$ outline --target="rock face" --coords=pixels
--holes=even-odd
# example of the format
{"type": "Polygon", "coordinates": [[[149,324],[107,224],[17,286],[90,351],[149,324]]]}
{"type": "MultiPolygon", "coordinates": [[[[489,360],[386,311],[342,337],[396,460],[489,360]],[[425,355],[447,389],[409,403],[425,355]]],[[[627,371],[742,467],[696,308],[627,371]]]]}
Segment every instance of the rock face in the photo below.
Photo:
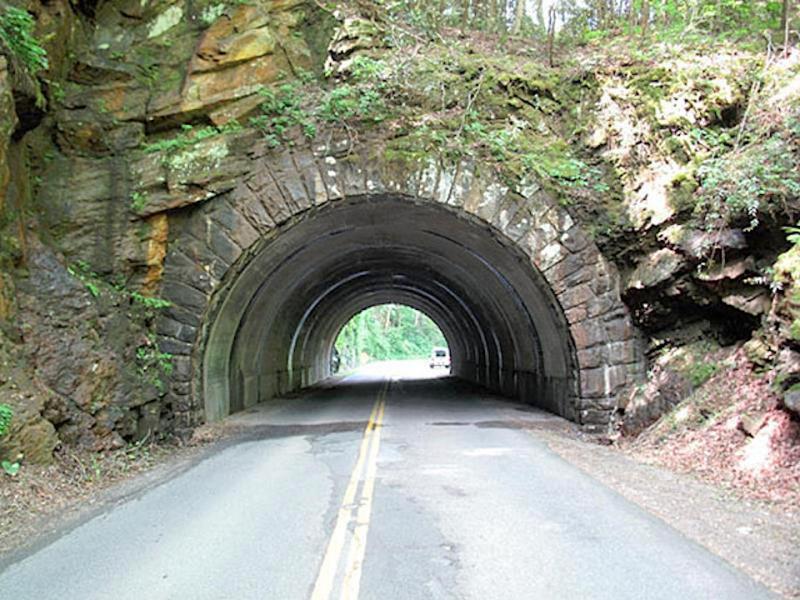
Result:
{"type": "MultiPolygon", "coordinates": [[[[251,112],[263,99],[258,90],[295,72],[321,70],[332,20],[312,2],[277,0],[252,6],[204,3],[188,8],[182,3],[118,2],[97,6],[92,27],[66,5],[57,2],[38,9],[40,39],[46,39],[50,62],[47,121],[38,129],[20,121],[15,114],[16,81],[0,56],[0,224],[4,229],[0,257],[0,321],[3,325],[0,383],[10,392],[2,399],[14,409],[11,433],[0,442],[0,457],[45,461],[60,443],[102,450],[173,429],[174,412],[165,382],[171,372],[181,376],[180,363],[157,344],[154,322],[166,303],[155,297],[162,292],[165,258],[170,241],[170,211],[209,200],[232,189],[246,168],[247,149],[261,137],[253,132],[235,133],[158,152],[142,152],[146,132],[200,121],[220,125],[251,112]],[[26,222],[18,210],[35,211],[35,220],[26,222]]],[[[171,350],[185,351],[173,341],[171,350]]]]}
{"type": "MultiPolygon", "coordinates": [[[[8,149],[11,136],[17,124],[17,120],[14,108],[14,104],[6,59],[0,55],[0,199],[5,200],[7,188],[10,180],[8,149]]],[[[4,202],[0,200],[0,212],[5,209],[4,202]]]]}
{"type": "Polygon", "coordinates": [[[677,272],[684,268],[684,261],[679,254],[668,248],[664,248],[649,255],[642,260],[630,276],[627,285],[629,289],[640,289],[653,288],[671,280],[677,272]]]}
{"type": "Polygon", "coordinates": [[[148,334],[147,323],[154,318],[146,307],[140,306],[126,293],[116,290],[87,274],[70,272],[52,250],[30,237],[27,277],[18,281],[16,322],[17,344],[4,341],[0,350],[4,350],[0,377],[11,391],[4,399],[14,411],[10,436],[0,447],[4,458],[13,458],[19,451],[29,460],[46,461],[55,446],[64,443],[99,450],[121,447],[128,440],[156,434],[170,423],[161,419],[160,382],[151,375],[157,364],[146,353],[155,351],[155,342],[148,334]],[[152,420],[153,410],[159,418],[152,420]]]}
{"type": "Polygon", "coordinates": [[[53,423],[44,416],[47,397],[32,382],[32,375],[27,367],[25,359],[19,349],[4,339],[0,351],[0,391],[4,402],[14,411],[8,435],[3,439],[0,454],[1,460],[17,461],[20,456],[27,460],[46,463],[50,461],[54,450],[59,442],[53,423]]]}
{"type": "Polygon", "coordinates": [[[800,390],[789,390],[784,396],[784,403],[787,409],[797,414],[800,414],[800,390]]]}
{"type": "MultiPolygon", "coordinates": [[[[761,230],[734,218],[702,223],[695,215],[709,195],[694,167],[704,146],[692,137],[696,129],[726,130],[736,126],[720,118],[745,102],[748,60],[726,55],[728,72],[711,78],[707,61],[670,62],[662,83],[642,64],[599,67],[577,76],[492,56],[492,74],[482,89],[491,97],[480,111],[507,125],[500,136],[480,133],[487,123],[460,123],[455,130],[433,132],[443,111],[457,110],[462,99],[449,89],[463,84],[474,63],[435,75],[433,83],[407,68],[403,49],[391,49],[378,21],[363,19],[349,2],[333,13],[308,0],[267,0],[253,4],[111,1],[96,5],[92,22],[61,1],[39,7],[39,32],[52,55],[46,109],[37,119],[18,115],[13,79],[0,56],[0,317],[7,340],[9,373],[27,373],[33,381],[14,402],[16,428],[0,448],[44,459],[58,441],[106,449],[146,435],[192,426],[203,419],[197,360],[218,297],[260,242],[321,205],[389,193],[446,206],[508,238],[543,276],[568,327],[581,388],[580,421],[596,428],[606,427],[614,410],[624,409],[635,429],[658,417],[686,392],[687,379],[664,368],[644,396],[627,390],[645,374],[640,342],[646,337],[653,352],[709,335],[726,343],[745,340],[766,321],[776,335],[764,335],[770,361],[782,350],[796,352],[794,273],[789,256],[782,270],[786,293],[775,302],[763,274],[785,247],[779,220],[762,215],[761,230]],[[493,154],[520,137],[520,164],[507,169],[493,154]],[[455,159],[441,151],[449,139],[477,136],[455,159]],[[581,127],[564,127],[564,119],[580,101],[581,127]],[[567,138],[565,129],[586,131],[585,140],[567,138]]],[[[786,408],[797,410],[791,385],[800,382],[786,362],[786,408]]]]}
{"type": "Polygon", "coordinates": [[[621,417],[618,424],[624,434],[635,434],[657,420],[663,415],[670,414],[678,405],[700,389],[705,382],[720,369],[719,364],[728,354],[725,350],[721,350],[713,343],[704,341],[690,343],[664,352],[653,362],[646,384],[631,389],[626,397],[622,398],[618,408],[621,417]]]}

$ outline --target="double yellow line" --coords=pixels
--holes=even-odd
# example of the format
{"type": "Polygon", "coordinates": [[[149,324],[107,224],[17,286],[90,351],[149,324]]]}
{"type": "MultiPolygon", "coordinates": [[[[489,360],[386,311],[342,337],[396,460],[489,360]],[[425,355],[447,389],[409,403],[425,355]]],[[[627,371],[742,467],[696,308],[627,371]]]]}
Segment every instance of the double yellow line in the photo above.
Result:
{"type": "Polygon", "coordinates": [[[347,544],[349,524],[353,523],[348,552],[344,565],[344,571],[339,598],[343,600],[354,600],[358,598],[374,491],[381,431],[389,383],[388,380],[381,388],[364,432],[355,467],[351,475],[323,561],[310,600],[329,600],[332,595],[342,555],[347,544]],[[359,484],[363,479],[359,495],[359,484]]]}

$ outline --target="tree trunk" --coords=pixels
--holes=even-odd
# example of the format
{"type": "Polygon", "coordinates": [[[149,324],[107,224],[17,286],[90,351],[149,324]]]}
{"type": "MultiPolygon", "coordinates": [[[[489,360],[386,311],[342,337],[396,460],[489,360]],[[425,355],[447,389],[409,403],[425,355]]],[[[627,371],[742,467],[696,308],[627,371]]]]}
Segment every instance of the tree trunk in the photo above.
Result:
{"type": "Polygon", "coordinates": [[[548,14],[547,39],[548,57],[550,67],[554,67],[554,42],[555,36],[556,14],[556,8],[554,4],[550,6],[548,14]]]}
{"type": "Polygon", "coordinates": [[[517,0],[514,22],[512,32],[513,35],[519,35],[521,31],[526,11],[527,4],[527,0],[517,0]]]}
{"type": "Polygon", "coordinates": [[[650,21],[650,7],[649,0],[642,0],[642,4],[641,21],[640,20],[642,37],[644,37],[647,35],[650,21]]]}
{"type": "Polygon", "coordinates": [[[637,4],[637,0],[630,0],[628,6],[628,16],[629,35],[632,36],[638,21],[637,4]]]}
{"type": "Polygon", "coordinates": [[[488,0],[473,0],[473,12],[472,29],[477,30],[486,29],[487,17],[488,0]]]}
{"type": "Polygon", "coordinates": [[[543,0],[537,0],[535,13],[537,22],[536,24],[538,28],[542,31],[546,31],[546,24],[544,14],[543,0]]]}
{"type": "Polygon", "coordinates": [[[785,31],[789,23],[789,14],[791,6],[791,0],[783,0],[782,6],[781,21],[781,30],[785,31]]]}
{"type": "Polygon", "coordinates": [[[608,18],[608,14],[607,5],[605,0],[599,0],[597,8],[598,8],[597,17],[597,25],[599,29],[603,29],[607,26],[608,18]]]}
{"type": "Polygon", "coordinates": [[[490,31],[495,32],[500,31],[502,28],[500,16],[499,11],[499,4],[498,0],[491,0],[489,10],[490,14],[488,19],[490,24],[489,29],[490,31]]]}
{"type": "Polygon", "coordinates": [[[784,56],[788,56],[789,44],[789,38],[791,27],[792,0],[783,0],[781,20],[781,28],[784,34],[784,56]]]}

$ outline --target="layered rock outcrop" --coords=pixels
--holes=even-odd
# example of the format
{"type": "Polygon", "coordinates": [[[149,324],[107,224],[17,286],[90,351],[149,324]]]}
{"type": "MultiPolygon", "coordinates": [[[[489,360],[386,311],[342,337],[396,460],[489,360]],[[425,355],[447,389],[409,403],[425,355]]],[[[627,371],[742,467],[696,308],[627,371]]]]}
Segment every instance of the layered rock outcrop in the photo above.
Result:
{"type": "MultiPolygon", "coordinates": [[[[520,198],[539,197],[558,207],[559,225],[542,226],[534,263],[544,271],[553,268],[584,274],[588,245],[599,250],[607,277],[577,281],[563,309],[573,331],[580,366],[596,373],[583,384],[617,405],[586,408],[606,415],[613,409],[636,430],[675,404],[687,391],[682,381],[643,408],[641,396],[616,392],[642,375],[641,362],[627,340],[646,338],[653,358],[659,350],[711,337],[724,344],[760,339],[762,362],[786,370],[785,389],[800,381],[794,323],[794,273],[784,258],[773,281],[768,270],[790,245],[780,228],[795,217],[797,191],[791,185],[753,191],[756,203],[731,203],[745,192],[724,182],[724,170],[748,151],[752,163],[796,159],[798,133],[789,120],[799,101],[790,83],[798,79],[796,55],[768,74],[767,99],[756,107],[750,82],[762,67],[758,58],[733,49],[723,50],[724,73],[696,53],[687,58],[666,51],[660,66],[626,56],[599,63],[588,49],[579,69],[555,69],[499,51],[483,55],[429,41],[408,49],[388,34],[391,24],[364,18],[345,2],[334,12],[304,0],[265,0],[254,4],[112,1],[74,9],[64,2],[33,7],[52,62],[43,87],[47,104],[36,113],[0,58],[0,208],[3,230],[0,312],[10,373],[25,373],[34,383],[11,402],[18,418],[3,452],[44,458],[58,441],[102,448],[160,432],[194,424],[203,416],[192,411],[193,362],[210,295],[249,246],[307,208],[347,192],[347,177],[326,178],[326,156],[343,164],[405,165],[410,173],[430,172],[432,189],[455,189],[466,176],[461,164],[478,162],[500,187],[488,221],[496,220],[506,232],[521,220],[520,198]],[[595,343],[616,326],[622,343],[612,348],[595,343]],[[237,203],[244,192],[274,200],[237,203]]],[[[755,171],[749,177],[763,187],[784,171],[755,171]]]]}

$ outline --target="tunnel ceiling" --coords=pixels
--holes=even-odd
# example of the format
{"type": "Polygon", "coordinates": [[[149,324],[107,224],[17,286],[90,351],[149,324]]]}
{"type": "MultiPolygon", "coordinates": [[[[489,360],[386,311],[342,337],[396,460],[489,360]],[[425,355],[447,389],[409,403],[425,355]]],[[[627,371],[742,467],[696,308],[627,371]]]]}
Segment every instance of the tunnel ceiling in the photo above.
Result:
{"type": "Polygon", "coordinates": [[[313,383],[329,375],[330,353],[337,333],[352,316],[367,307],[388,302],[400,302],[426,312],[440,326],[450,345],[454,374],[504,394],[515,396],[570,417],[577,392],[575,352],[567,323],[551,291],[527,259],[489,229],[441,207],[385,197],[376,199],[342,202],[317,211],[258,249],[233,284],[220,310],[206,350],[205,377],[207,412],[212,418],[250,406],[258,401],[313,383]]]}

